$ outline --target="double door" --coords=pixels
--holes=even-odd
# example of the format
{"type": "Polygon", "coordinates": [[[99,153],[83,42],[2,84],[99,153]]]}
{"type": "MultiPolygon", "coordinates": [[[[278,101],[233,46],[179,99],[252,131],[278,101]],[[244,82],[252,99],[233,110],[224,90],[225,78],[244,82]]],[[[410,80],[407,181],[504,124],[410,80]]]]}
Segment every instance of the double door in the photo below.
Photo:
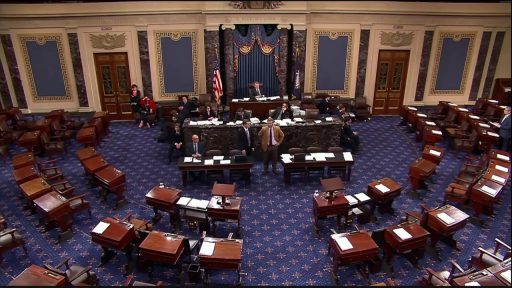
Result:
{"type": "Polygon", "coordinates": [[[94,56],[100,100],[102,111],[106,111],[110,120],[126,120],[133,119],[130,101],[131,85],[127,53],[95,53],[94,56]]]}
{"type": "Polygon", "coordinates": [[[379,53],[375,92],[372,113],[374,115],[398,115],[403,102],[407,71],[409,60],[409,51],[395,50],[381,50],[379,53]]]}

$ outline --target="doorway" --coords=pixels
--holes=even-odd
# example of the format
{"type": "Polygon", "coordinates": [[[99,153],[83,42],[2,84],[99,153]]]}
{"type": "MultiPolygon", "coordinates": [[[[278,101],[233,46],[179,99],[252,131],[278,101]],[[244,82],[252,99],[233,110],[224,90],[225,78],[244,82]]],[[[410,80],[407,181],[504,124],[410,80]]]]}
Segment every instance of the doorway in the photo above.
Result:
{"type": "Polygon", "coordinates": [[[374,115],[398,115],[403,102],[406,79],[410,52],[407,50],[380,50],[379,52],[378,65],[372,113],[374,115]]]}
{"type": "Polygon", "coordinates": [[[106,111],[110,120],[128,120],[133,119],[132,110],[130,103],[131,84],[130,77],[128,59],[128,53],[94,53],[94,59],[100,99],[102,111],[106,111]]]}

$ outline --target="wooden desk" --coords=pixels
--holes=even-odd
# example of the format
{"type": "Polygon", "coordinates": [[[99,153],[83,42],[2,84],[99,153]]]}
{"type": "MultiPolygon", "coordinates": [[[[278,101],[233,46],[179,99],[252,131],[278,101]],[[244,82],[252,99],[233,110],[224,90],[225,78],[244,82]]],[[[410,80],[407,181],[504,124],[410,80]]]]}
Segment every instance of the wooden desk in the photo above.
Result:
{"type": "Polygon", "coordinates": [[[379,213],[389,213],[393,214],[394,210],[392,207],[393,202],[396,197],[400,196],[402,188],[400,184],[389,178],[382,178],[382,179],[374,181],[368,184],[367,191],[368,196],[373,200],[371,206],[371,213],[373,214],[376,206],[379,206],[379,213]],[[378,187],[381,187],[378,185],[383,185],[390,190],[386,192],[382,192],[378,187]]]}
{"type": "Polygon", "coordinates": [[[256,117],[260,119],[266,119],[269,115],[269,110],[277,108],[282,106],[283,101],[281,98],[280,100],[264,101],[244,101],[230,102],[229,106],[230,112],[230,119],[235,119],[236,111],[240,108],[247,110],[252,110],[252,117],[256,117]]]}
{"type": "Polygon", "coordinates": [[[62,122],[63,122],[64,109],[56,109],[58,110],[53,110],[51,111],[47,114],[45,116],[46,119],[50,119],[52,121],[57,120],[55,121],[62,122]]]}
{"type": "MultiPolygon", "coordinates": [[[[66,232],[71,232],[70,230],[72,225],[71,210],[70,204],[68,200],[55,191],[52,191],[38,198],[34,199],[34,205],[41,216],[46,220],[49,225],[53,220],[57,223],[61,231],[58,239],[59,243],[64,235],[65,236],[66,232]]],[[[51,226],[47,225],[47,229],[51,226]]]]}
{"type": "Polygon", "coordinates": [[[99,141],[95,131],[95,127],[83,127],[77,132],[76,137],[77,142],[87,147],[90,146],[95,147],[99,145],[99,141]]]}
{"type": "Polygon", "coordinates": [[[342,167],[345,171],[342,176],[345,181],[350,181],[351,174],[351,170],[354,163],[354,159],[345,159],[344,154],[342,153],[333,153],[335,157],[331,157],[325,158],[327,160],[325,161],[307,160],[303,162],[295,162],[285,163],[281,157],[279,162],[282,164],[284,171],[284,182],[289,185],[291,178],[291,171],[294,170],[312,168],[319,168],[323,167],[334,168],[342,167]]]}
{"type": "Polygon", "coordinates": [[[410,166],[409,173],[409,177],[414,191],[424,187],[427,188],[425,181],[435,172],[437,165],[432,162],[422,158],[419,158],[413,162],[410,166]]]}
{"type": "Polygon", "coordinates": [[[151,231],[139,246],[140,258],[143,261],[151,262],[150,263],[148,272],[151,278],[154,262],[175,265],[180,261],[184,252],[184,241],[188,241],[184,237],[158,231],[151,231]]]}
{"type": "Polygon", "coordinates": [[[213,159],[213,157],[205,157],[201,158],[201,162],[197,163],[191,162],[185,163],[183,157],[179,159],[177,166],[182,173],[182,183],[185,187],[188,182],[188,172],[195,171],[200,171],[223,170],[225,169],[230,170],[242,170],[246,171],[245,176],[246,183],[250,184],[251,171],[250,170],[254,163],[248,160],[242,163],[235,163],[232,157],[227,157],[223,157],[230,160],[230,164],[220,164],[220,160],[214,160],[214,165],[205,165],[205,160],[213,159]]]}
{"type": "Polygon", "coordinates": [[[511,167],[509,163],[504,161],[494,159],[490,159],[487,167],[490,169],[497,170],[508,174],[507,179],[510,177],[510,167],[511,167]]]}
{"type": "Polygon", "coordinates": [[[108,227],[101,233],[98,233],[93,230],[91,233],[92,238],[92,242],[99,244],[102,248],[104,252],[101,258],[101,262],[100,267],[107,263],[116,253],[109,249],[124,251],[129,261],[131,260],[131,245],[128,245],[135,239],[135,231],[133,225],[123,222],[121,222],[109,217],[108,217],[99,222],[107,223],[108,227]]]}
{"type": "Polygon", "coordinates": [[[105,128],[106,126],[104,122],[103,118],[99,117],[97,118],[90,118],[88,122],[84,124],[83,128],[94,128],[95,134],[96,135],[98,139],[98,144],[99,142],[99,140],[106,136],[106,132],[105,128]]]}
{"type": "Polygon", "coordinates": [[[441,161],[445,154],[445,149],[441,147],[429,145],[426,145],[422,153],[422,158],[429,161],[434,163],[437,165],[439,165],[441,161]]]}
{"type": "Polygon", "coordinates": [[[91,117],[91,119],[97,120],[95,119],[101,119],[102,121],[102,127],[104,131],[102,131],[106,134],[108,134],[110,121],[108,116],[108,112],[104,111],[98,111],[100,112],[95,112],[91,117]]]}
{"type": "Polygon", "coordinates": [[[511,162],[510,153],[507,153],[509,152],[503,150],[491,149],[489,152],[489,159],[495,159],[497,160],[506,162],[510,164],[511,162]]]}
{"type": "Polygon", "coordinates": [[[15,182],[19,185],[23,183],[31,180],[40,177],[37,171],[34,166],[25,166],[18,169],[13,170],[13,176],[15,180],[15,182]]]}
{"type": "Polygon", "coordinates": [[[497,278],[504,284],[507,286],[511,285],[510,281],[505,278],[501,274],[511,269],[511,258],[509,258],[499,263],[494,265],[486,269],[487,271],[491,273],[497,278]]]}
{"type": "Polygon", "coordinates": [[[199,252],[199,259],[201,267],[205,269],[206,279],[208,282],[208,270],[227,269],[237,270],[238,278],[238,283],[242,282],[241,281],[241,274],[240,276],[241,262],[243,240],[237,239],[228,240],[219,238],[205,237],[203,241],[203,246],[205,242],[215,243],[215,247],[212,256],[202,255],[199,252]]]}
{"type": "Polygon", "coordinates": [[[454,286],[464,286],[468,283],[473,282],[477,282],[481,286],[493,287],[494,286],[507,286],[499,279],[493,274],[486,270],[480,270],[482,271],[477,271],[467,275],[460,277],[452,279],[454,286]]]}
{"type": "Polygon", "coordinates": [[[103,188],[103,198],[105,202],[108,193],[114,193],[116,196],[116,209],[125,202],[124,193],[126,189],[126,179],[125,174],[113,166],[108,164],[108,166],[94,173],[95,177],[103,188]]]}
{"type": "Polygon", "coordinates": [[[97,155],[89,158],[85,160],[83,160],[82,164],[84,168],[84,170],[87,175],[91,175],[94,174],[100,170],[110,165],[105,159],[103,159],[101,155],[97,155]]]}
{"type": "Polygon", "coordinates": [[[158,211],[161,210],[169,213],[171,227],[175,226],[179,220],[179,212],[176,204],[181,196],[182,190],[170,187],[163,187],[155,186],[145,195],[146,203],[151,206],[152,206],[155,214],[153,218],[154,223],[158,222],[162,216],[158,211]]]}
{"type": "Polygon", "coordinates": [[[25,148],[30,152],[37,153],[40,151],[40,131],[31,131],[29,132],[24,132],[17,142],[18,145],[25,148]]]}
{"type": "Polygon", "coordinates": [[[473,209],[475,213],[475,217],[479,218],[481,213],[486,209],[492,214],[492,208],[494,203],[496,203],[502,191],[504,186],[497,184],[496,182],[481,178],[472,188],[469,198],[470,198],[473,209]],[[493,190],[493,192],[487,192],[484,187],[487,187],[493,190]]]}
{"type": "Polygon", "coordinates": [[[36,178],[26,182],[19,185],[20,188],[22,193],[28,201],[30,205],[32,204],[34,199],[38,198],[47,193],[51,191],[52,191],[52,187],[42,178],[38,177],[39,178],[36,178]]]}
{"type": "Polygon", "coordinates": [[[435,128],[437,127],[437,124],[431,119],[421,117],[417,119],[416,124],[416,141],[422,141],[423,137],[423,132],[425,127],[427,126],[435,128]]]}
{"type": "Polygon", "coordinates": [[[227,199],[223,200],[226,197],[218,196],[213,196],[210,200],[207,209],[208,216],[212,222],[213,230],[214,234],[216,230],[216,221],[235,221],[237,224],[237,232],[238,238],[240,235],[240,229],[241,209],[240,209],[242,198],[238,197],[228,197],[227,199]]]}
{"type": "Polygon", "coordinates": [[[12,156],[12,163],[13,169],[18,169],[25,166],[32,166],[36,163],[35,158],[32,152],[24,152],[26,153],[17,154],[12,156]]]}
{"type": "Polygon", "coordinates": [[[510,175],[511,174],[496,169],[488,168],[484,173],[482,177],[487,180],[489,180],[495,182],[500,185],[505,186],[510,175]]]}
{"type": "Polygon", "coordinates": [[[10,282],[9,282],[8,286],[34,286],[38,287],[45,286],[64,286],[69,284],[64,276],[55,273],[42,267],[32,264],[17,276],[10,282]]]}
{"type": "Polygon", "coordinates": [[[457,231],[462,229],[466,226],[469,215],[455,207],[450,205],[445,205],[437,209],[431,211],[427,213],[426,225],[424,226],[431,234],[431,246],[434,247],[440,239],[445,242],[452,247],[459,251],[461,250],[457,246],[457,242],[453,237],[457,231]],[[454,221],[452,223],[448,223],[441,219],[438,215],[443,213],[447,215],[454,221]]]}
{"type": "Polygon", "coordinates": [[[492,128],[478,127],[477,130],[478,135],[481,143],[480,145],[481,149],[487,152],[488,151],[497,143],[499,142],[499,134],[492,130],[492,128]]]}
{"type": "Polygon", "coordinates": [[[50,133],[50,128],[52,120],[50,119],[38,119],[34,124],[34,130],[36,130],[42,132],[50,133]]]}
{"type": "Polygon", "coordinates": [[[76,154],[79,160],[82,164],[83,166],[83,161],[98,155],[97,150],[93,147],[86,147],[76,151],[76,154]]]}
{"type": "Polygon", "coordinates": [[[385,229],[384,233],[385,243],[386,241],[385,248],[386,256],[388,263],[390,263],[395,253],[407,253],[406,256],[413,265],[418,268],[418,264],[417,261],[423,257],[424,253],[430,233],[419,224],[415,223],[410,224],[401,224],[389,227],[385,229]],[[411,238],[403,240],[393,230],[402,228],[412,236],[411,238]]]}
{"type": "MultiPolygon", "coordinates": [[[[357,263],[364,262],[367,264],[378,257],[378,246],[367,232],[356,232],[354,233],[350,233],[334,234],[329,237],[329,252],[332,248],[333,253],[332,264],[332,270],[333,276],[336,280],[336,284],[338,284],[337,270],[339,266],[345,265],[349,265],[357,263]],[[335,238],[345,237],[354,248],[342,250],[335,238]]],[[[368,269],[363,270],[363,277],[368,278],[368,269]]]]}
{"type": "Polygon", "coordinates": [[[423,141],[424,145],[433,145],[438,142],[442,142],[443,140],[443,136],[442,132],[439,127],[425,126],[423,132],[423,141]]]}
{"type": "Polygon", "coordinates": [[[315,193],[313,196],[313,227],[318,236],[319,232],[318,223],[320,217],[325,217],[333,215],[336,215],[337,219],[338,230],[341,230],[341,217],[345,217],[345,223],[347,222],[349,207],[349,203],[342,192],[332,194],[334,198],[330,197],[330,193],[324,192],[320,194],[315,193]]]}

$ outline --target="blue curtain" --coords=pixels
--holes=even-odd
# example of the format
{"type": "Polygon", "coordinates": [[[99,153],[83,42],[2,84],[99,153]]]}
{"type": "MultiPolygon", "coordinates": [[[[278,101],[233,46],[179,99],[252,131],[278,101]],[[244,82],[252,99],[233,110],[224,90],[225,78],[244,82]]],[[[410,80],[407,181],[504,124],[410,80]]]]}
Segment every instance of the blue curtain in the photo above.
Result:
{"type": "Polygon", "coordinates": [[[248,32],[245,38],[239,31],[235,30],[234,37],[234,55],[235,85],[235,93],[234,98],[240,98],[249,97],[249,89],[248,84],[255,81],[263,83],[261,90],[265,96],[274,96],[278,95],[279,87],[277,75],[278,68],[276,64],[279,58],[279,33],[276,28],[271,35],[267,36],[262,25],[249,25],[248,32]],[[256,46],[256,49],[252,49],[256,46]]]}

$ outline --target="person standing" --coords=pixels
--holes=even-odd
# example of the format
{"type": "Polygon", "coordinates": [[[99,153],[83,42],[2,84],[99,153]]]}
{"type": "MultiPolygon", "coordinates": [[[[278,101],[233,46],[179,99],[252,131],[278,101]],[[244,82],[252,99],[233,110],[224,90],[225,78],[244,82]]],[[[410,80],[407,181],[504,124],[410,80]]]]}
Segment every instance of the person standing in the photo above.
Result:
{"type": "Polygon", "coordinates": [[[130,96],[130,104],[132,109],[132,113],[134,116],[136,124],[140,115],[138,115],[140,112],[140,107],[141,93],[136,84],[132,84],[131,88],[132,90],[130,96]]]}
{"type": "Polygon", "coordinates": [[[284,139],[284,134],[280,128],[280,127],[274,125],[274,121],[271,117],[267,117],[267,126],[262,127],[258,134],[260,141],[260,143],[264,158],[264,170],[263,174],[268,174],[268,167],[270,159],[272,160],[272,170],[274,174],[277,174],[277,169],[276,171],[278,152],[278,147],[284,139]]]}
{"type": "Polygon", "coordinates": [[[239,148],[242,152],[242,155],[247,155],[247,156],[251,155],[254,149],[254,142],[253,140],[254,138],[250,131],[251,122],[247,120],[243,120],[243,124],[241,129],[239,130],[238,134],[238,138],[239,148]]]}
{"type": "Polygon", "coordinates": [[[499,127],[500,145],[500,149],[506,151],[510,152],[511,145],[511,115],[510,117],[511,111],[511,107],[509,106],[504,109],[504,115],[501,120],[500,123],[494,123],[495,126],[499,127]]]}
{"type": "Polygon", "coordinates": [[[142,128],[147,125],[148,128],[152,127],[151,126],[149,122],[150,122],[150,116],[155,112],[156,108],[156,106],[154,102],[150,97],[146,96],[140,100],[140,104],[141,108],[140,107],[141,120],[138,128],[142,128]]]}
{"type": "Polygon", "coordinates": [[[168,164],[170,164],[171,163],[173,159],[183,156],[183,146],[184,136],[179,123],[175,123],[174,126],[174,130],[171,135],[170,138],[169,143],[168,164]]]}

